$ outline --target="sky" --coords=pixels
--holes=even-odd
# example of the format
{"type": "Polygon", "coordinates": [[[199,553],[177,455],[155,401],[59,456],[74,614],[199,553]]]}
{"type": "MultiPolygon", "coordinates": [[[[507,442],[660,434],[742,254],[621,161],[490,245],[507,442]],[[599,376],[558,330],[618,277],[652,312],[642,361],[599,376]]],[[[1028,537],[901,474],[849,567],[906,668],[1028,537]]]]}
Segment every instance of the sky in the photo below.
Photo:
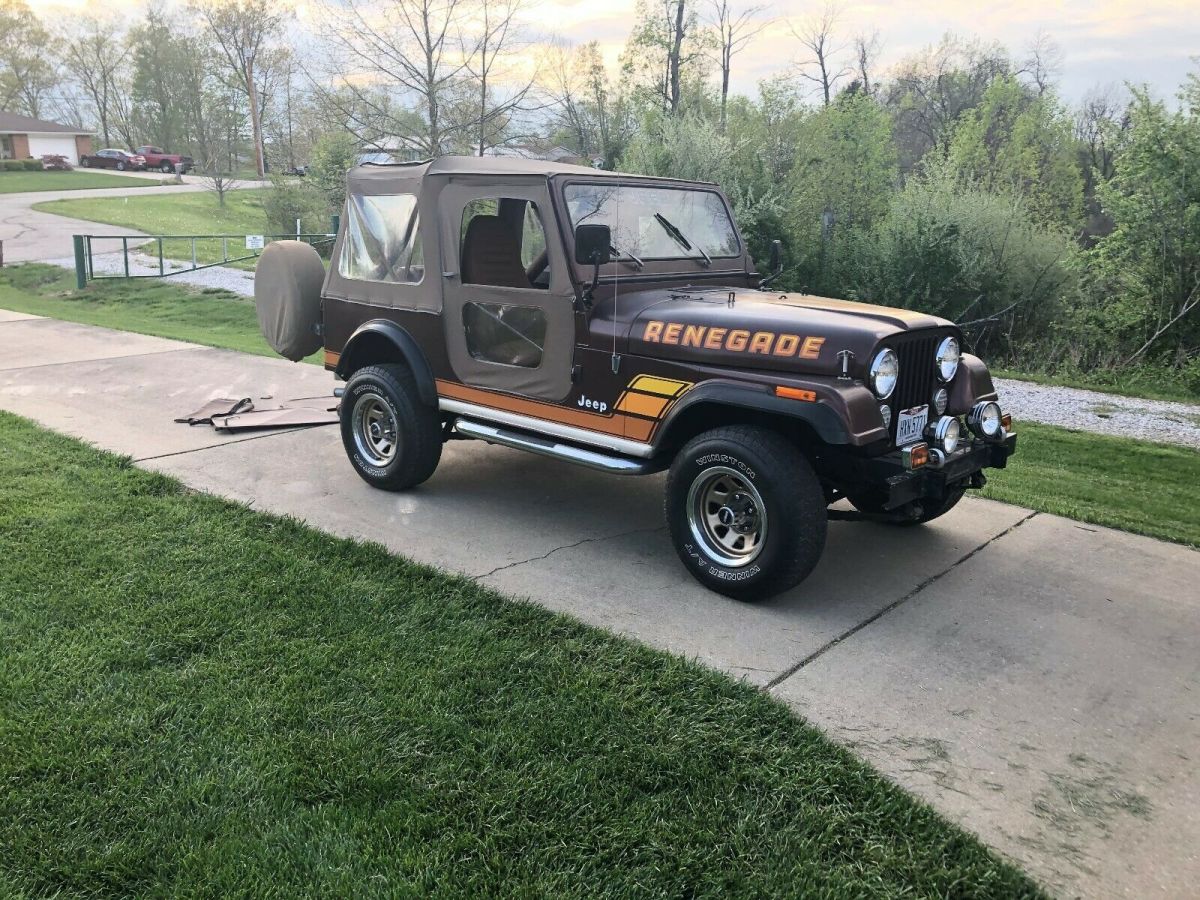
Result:
{"type": "MultiPolygon", "coordinates": [[[[847,45],[855,34],[877,30],[883,42],[880,64],[883,74],[900,59],[938,41],[945,32],[1002,42],[1017,58],[1041,30],[1055,39],[1064,55],[1058,90],[1068,102],[1076,102],[1095,86],[1127,82],[1146,83],[1162,98],[1172,98],[1188,72],[1200,69],[1200,0],[923,0],[919,2],[855,2],[843,0],[837,31],[847,45]]],[[[524,0],[530,8],[529,19],[543,35],[569,44],[598,40],[606,59],[614,65],[635,18],[635,0],[524,0]]],[[[825,7],[825,0],[766,0],[772,22],[748,50],[734,60],[733,91],[754,94],[759,80],[777,73],[805,58],[788,25],[800,23],[825,7]]],[[[95,5],[90,0],[27,0],[36,11],[51,14],[95,5]]],[[[734,0],[735,10],[765,0],[734,0]]],[[[693,0],[702,12],[711,0],[693,0]]],[[[132,0],[124,9],[138,8],[140,0],[132,0]]]]}

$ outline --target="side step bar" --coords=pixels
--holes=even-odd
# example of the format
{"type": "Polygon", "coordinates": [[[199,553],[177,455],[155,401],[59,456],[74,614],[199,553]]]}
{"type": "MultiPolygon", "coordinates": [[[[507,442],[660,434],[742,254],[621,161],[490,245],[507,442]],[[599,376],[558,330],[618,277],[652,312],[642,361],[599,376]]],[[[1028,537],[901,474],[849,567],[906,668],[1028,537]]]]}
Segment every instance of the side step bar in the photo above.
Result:
{"type": "Polygon", "coordinates": [[[633,459],[561,443],[525,432],[459,417],[454,421],[454,428],[463,436],[531,452],[613,474],[638,475],[660,471],[664,467],[651,460],[633,459]]]}

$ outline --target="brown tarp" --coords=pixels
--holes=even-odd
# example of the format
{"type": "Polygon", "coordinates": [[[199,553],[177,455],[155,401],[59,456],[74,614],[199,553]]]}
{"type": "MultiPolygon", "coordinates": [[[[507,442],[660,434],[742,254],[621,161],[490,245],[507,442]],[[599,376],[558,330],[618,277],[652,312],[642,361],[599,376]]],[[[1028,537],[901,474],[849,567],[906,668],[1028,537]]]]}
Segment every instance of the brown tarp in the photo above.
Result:
{"type": "Polygon", "coordinates": [[[193,412],[185,416],[177,418],[173,421],[190,425],[205,424],[211,424],[213,416],[227,416],[252,409],[254,405],[250,398],[235,399],[231,398],[216,398],[209,401],[193,412]]]}

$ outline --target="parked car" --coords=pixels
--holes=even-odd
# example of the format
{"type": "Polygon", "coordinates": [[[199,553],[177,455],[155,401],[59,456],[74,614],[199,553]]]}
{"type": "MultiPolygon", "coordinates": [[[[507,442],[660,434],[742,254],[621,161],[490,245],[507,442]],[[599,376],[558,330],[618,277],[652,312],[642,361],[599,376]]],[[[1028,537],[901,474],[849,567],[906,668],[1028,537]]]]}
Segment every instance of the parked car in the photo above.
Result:
{"type": "Polygon", "coordinates": [[[50,154],[41,156],[41,163],[44,170],[68,171],[73,168],[68,159],[62,155],[57,155],[50,154]]]}
{"type": "Polygon", "coordinates": [[[134,152],[144,157],[145,161],[144,168],[149,169],[158,169],[165,173],[177,172],[186,173],[194,168],[194,160],[189,156],[168,153],[161,149],[153,146],[140,146],[134,152]]]}
{"type": "Polygon", "coordinates": [[[86,168],[110,168],[122,171],[141,169],[145,167],[146,161],[144,156],[119,149],[108,148],[100,150],[93,154],[80,156],[80,166],[86,168]]]}
{"type": "Polygon", "coordinates": [[[272,348],[295,361],[323,348],[325,366],[346,382],[340,405],[342,441],[354,471],[374,488],[410,490],[433,475],[446,440],[474,438],[618,475],[640,475],[667,470],[665,508],[670,541],[687,571],[713,591],[748,601],[770,596],[802,582],[820,559],[831,517],[915,526],[941,517],[986,480],[984,469],[1004,467],[1017,442],[985,363],[960,349],[963,336],[956,324],[930,314],[770,288],[782,270],[779,242],[774,243],[769,274],[760,273],[736,227],[727,199],[714,184],[615,173],[533,160],[448,157],[418,164],[364,166],[349,171],[346,204],[327,273],[316,250],[304,242],[272,242],[259,259],[254,283],[259,322],[272,348]]]}

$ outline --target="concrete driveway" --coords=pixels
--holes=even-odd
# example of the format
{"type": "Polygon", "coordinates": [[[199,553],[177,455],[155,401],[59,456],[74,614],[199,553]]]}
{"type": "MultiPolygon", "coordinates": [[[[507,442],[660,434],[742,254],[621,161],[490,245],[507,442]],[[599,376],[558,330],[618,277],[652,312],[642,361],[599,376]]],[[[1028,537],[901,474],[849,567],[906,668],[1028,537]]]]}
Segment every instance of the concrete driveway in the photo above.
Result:
{"type": "MultiPolygon", "coordinates": [[[[70,258],[73,254],[72,235],[78,233],[101,233],[119,236],[144,237],[143,233],[132,229],[75,219],[35,210],[33,205],[60,199],[76,199],[92,197],[109,197],[118,198],[195,192],[209,189],[202,178],[188,175],[183,177],[184,183],[179,185],[128,188],[124,187],[97,189],[0,194],[0,241],[4,242],[4,263],[70,258]]],[[[158,173],[120,173],[125,176],[161,181],[163,176],[158,173]]],[[[240,183],[238,188],[259,187],[259,183],[240,183]]],[[[114,244],[113,250],[121,249],[114,244]]]]}
{"type": "Polygon", "coordinates": [[[900,530],[866,523],[832,523],[826,555],[812,577],[797,590],[767,603],[746,606],[707,592],[689,578],[671,551],[661,521],[661,477],[621,479],[474,442],[451,442],[433,479],[414,492],[395,495],[369,490],[344,460],[337,428],[227,436],[170,421],[215,395],[329,398],[333,377],[314,367],[9,313],[0,327],[8,351],[0,362],[0,406],[138,460],[140,465],[264,511],[293,515],[332,533],[377,541],[406,556],[468,574],[485,584],[705,663],[767,689],[898,781],[1014,859],[1060,896],[1193,897],[1200,875],[1200,554],[1188,549],[983,500],[970,500],[929,528],[900,530]]]}

